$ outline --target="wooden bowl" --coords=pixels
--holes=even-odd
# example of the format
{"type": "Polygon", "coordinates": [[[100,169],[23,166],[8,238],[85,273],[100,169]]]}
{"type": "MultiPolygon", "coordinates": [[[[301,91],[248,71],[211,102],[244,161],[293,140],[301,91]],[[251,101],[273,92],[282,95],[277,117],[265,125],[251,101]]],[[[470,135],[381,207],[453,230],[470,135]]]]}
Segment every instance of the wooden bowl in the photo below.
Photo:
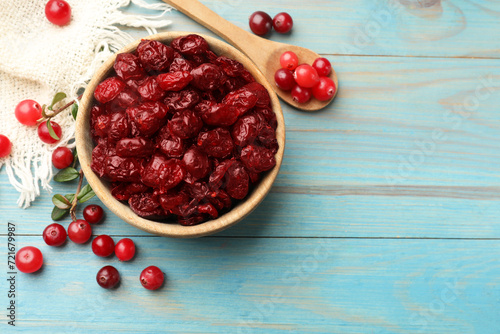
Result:
{"type": "MultiPolygon", "coordinates": [[[[233,209],[216,219],[194,226],[182,226],[176,222],[168,223],[154,221],[139,217],[125,204],[115,199],[111,194],[108,182],[98,177],[90,168],[92,152],[94,146],[90,132],[90,109],[95,102],[93,93],[97,85],[112,73],[116,55],[109,58],[97,72],[89,83],[81,100],[76,125],[76,144],[80,163],[88,182],[102,202],[114,213],[126,222],[140,229],[156,235],[180,238],[191,238],[204,236],[221,231],[237,223],[253,211],[269,192],[280,168],[284,152],[285,140],[285,128],[284,119],[279,101],[271,86],[251,60],[238,50],[226,43],[212,37],[198,34],[206,39],[213,51],[218,55],[223,55],[241,62],[257,81],[267,89],[271,98],[271,104],[277,118],[278,126],[276,132],[279,149],[276,155],[276,166],[271,170],[265,173],[260,181],[243,201],[239,202],[233,209]]],[[[146,39],[156,40],[167,43],[180,36],[192,34],[188,32],[166,32],[146,37],[146,39]]],[[[116,53],[134,52],[140,41],[136,40],[116,53]]]]}

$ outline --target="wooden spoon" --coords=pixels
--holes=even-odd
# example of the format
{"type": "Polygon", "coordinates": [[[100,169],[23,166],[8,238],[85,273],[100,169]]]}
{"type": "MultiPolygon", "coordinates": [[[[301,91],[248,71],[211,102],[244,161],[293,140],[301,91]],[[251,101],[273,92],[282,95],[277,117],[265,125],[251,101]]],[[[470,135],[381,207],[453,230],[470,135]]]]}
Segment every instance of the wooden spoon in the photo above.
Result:
{"type": "MultiPolygon", "coordinates": [[[[279,60],[282,53],[286,51],[292,51],[296,53],[299,59],[299,63],[304,63],[311,64],[320,56],[316,53],[308,49],[292,45],[271,41],[257,36],[240,28],[224,19],[196,0],[162,0],[209,29],[230,43],[248,56],[257,66],[261,70],[268,81],[279,96],[287,103],[299,109],[307,111],[315,111],[323,108],[331,102],[337,93],[337,89],[333,98],[327,101],[319,101],[313,98],[309,102],[301,104],[295,102],[292,98],[290,92],[284,91],[278,88],[275,83],[274,76],[275,72],[280,68],[280,64],[279,60]]],[[[330,77],[338,88],[338,80],[335,72],[333,68],[330,77]]]]}

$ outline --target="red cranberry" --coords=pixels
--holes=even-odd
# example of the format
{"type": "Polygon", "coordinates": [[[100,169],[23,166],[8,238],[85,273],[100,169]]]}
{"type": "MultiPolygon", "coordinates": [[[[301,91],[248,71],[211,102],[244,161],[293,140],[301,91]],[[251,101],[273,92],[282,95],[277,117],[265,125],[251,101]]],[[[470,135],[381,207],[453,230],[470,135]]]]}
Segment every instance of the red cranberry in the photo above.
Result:
{"type": "Polygon", "coordinates": [[[120,92],[125,89],[126,85],[120,78],[116,77],[111,77],[106,79],[97,86],[94,92],[94,96],[96,100],[102,103],[106,103],[109,102],[118,96],[120,92]]]}
{"type": "Polygon", "coordinates": [[[160,288],[163,284],[165,278],[163,273],[158,267],[154,266],[149,266],[142,271],[140,275],[140,281],[143,287],[149,290],[156,290],[160,288]]]}
{"type": "Polygon", "coordinates": [[[293,74],[293,72],[287,69],[281,69],[277,70],[274,77],[276,85],[281,89],[287,91],[291,90],[295,85],[295,80],[293,74]]]}
{"type": "Polygon", "coordinates": [[[95,204],[91,204],[91,205],[86,206],[83,211],[83,216],[85,220],[86,221],[91,224],[95,224],[99,223],[102,219],[104,215],[104,211],[101,206],[95,204]]]}
{"type": "Polygon", "coordinates": [[[106,266],[102,268],[101,268],[97,274],[96,276],[96,280],[98,284],[102,287],[106,289],[111,289],[117,286],[120,281],[120,276],[118,270],[112,266],[106,266]]]}
{"type": "Polygon", "coordinates": [[[326,101],[330,99],[334,96],[336,91],[336,87],[334,81],[331,79],[327,77],[320,77],[320,80],[318,84],[314,87],[312,89],[313,96],[320,101],[326,101]]]}
{"type": "Polygon", "coordinates": [[[137,54],[140,61],[145,69],[153,71],[162,71],[168,68],[172,62],[174,58],[174,50],[170,47],[158,41],[150,40],[142,40],[137,48],[137,54]]]}
{"type": "Polygon", "coordinates": [[[293,101],[297,102],[298,103],[304,103],[308,102],[311,98],[312,93],[310,88],[305,88],[298,85],[295,85],[292,90],[291,93],[293,101]]]}
{"type": "Polygon", "coordinates": [[[51,0],[46,3],[45,9],[45,14],[48,20],[52,23],[59,26],[63,26],[68,24],[71,20],[71,7],[66,1],[62,0],[51,0]]]}
{"type": "Polygon", "coordinates": [[[298,56],[292,51],[285,51],[280,57],[280,64],[283,69],[287,69],[293,71],[298,65],[298,56]]]}
{"type": "Polygon", "coordinates": [[[31,246],[27,246],[18,250],[16,254],[15,259],[16,266],[18,270],[24,273],[31,273],[35,272],[39,270],[43,264],[43,256],[41,252],[38,248],[31,246]]]}
{"type": "Polygon", "coordinates": [[[58,147],[53,151],[52,156],[52,162],[55,168],[60,169],[64,169],[68,167],[73,163],[74,157],[72,152],[69,148],[65,147],[58,147]]]}
{"type": "Polygon", "coordinates": [[[261,11],[256,11],[250,16],[249,20],[249,24],[251,31],[257,35],[262,36],[267,34],[271,31],[273,24],[272,18],[266,13],[261,11]]]}
{"type": "Polygon", "coordinates": [[[115,249],[115,244],[113,240],[110,236],[106,235],[101,235],[97,237],[92,241],[92,250],[95,255],[102,257],[107,257],[113,254],[115,249]]]}
{"type": "Polygon", "coordinates": [[[62,130],[60,126],[56,122],[52,121],[50,121],[50,123],[54,132],[59,139],[56,139],[51,136],[48,129],[47,124],[46,122],[42,122],[38,127],[37,132],[39,137],[42,142],[49,144],[53,144],[59,141],[62,135],[62,130]]]}
{"type": "Polygon", "coordinates": [[[92,233],[92,229],[90,225],[87,221],[83,220],[76,220],[69,224],[68,229],[68,235],[70,239],[74,242],[78,244],[82,244],[86,242],[90,239],[92,233]]]}
{"type": "Polygon", "coordinates": [[[0,134],[0,158],[4,158],[10,155],[12,146],[11,142],[7,136],[0,134]]]}
{"type": "Polygon", "coordinates": [[[43,238],[46,244],[50,246],[60,246],[65,243],[67,235],[66,231],[62,225],[55,223],[49,225],[44,229],[43,234],[43,238]]]}
{"type": "Polygon", "coordinates": [[[118,76],[125,81],[131,79],[139,79],[145,76],[145,72],[141,65],[139,60],[137,56],[133,54],[129,53],[121,53],[116,56],[115,62],[113,66],[118,76]]]}
{"type": "Polygon", "coordinates": [[[303,64],[298,66],[295,70],[294,74],[295,80],[299,86],[307,88],[311,88],[318,84],[319,80],[319,76],[316,70],[312,66],[305,64],[303,64]]]}
{"type": "Polygon", "coordinates": [[[129,238],[126,238],[122,239],[116,244],[115,249],[115,253],[119,260],[122,261],[127,261],[131,260],[134,256],[136,251],[134,242],[130,239],[129,238]]]}
{"type": "Polygon", "coordinates": [[[316,59],[313,63],[312,67],[316,69],[317,72],[320,77],[325,77],[330,75],[332,66],[328,59],[321,57],[316,59]]]}
{"type": "Polygon", "coordinates": [[[291,16],[287,13],[285,12],[281,12],[276,15],[273,20],[273,26],[275,30],[279,33],[287,33],[292,29],[293,25],[293,20],[291,16]]]}
{"type": "Polygon", "coordinates": [[[22,100],[16,107],[15,110],[15,117],[20,123],[24,125],[31,126],[36,125],[38,120],[42,118],[42,108],[39,103],[33,100],[22,100]]]}

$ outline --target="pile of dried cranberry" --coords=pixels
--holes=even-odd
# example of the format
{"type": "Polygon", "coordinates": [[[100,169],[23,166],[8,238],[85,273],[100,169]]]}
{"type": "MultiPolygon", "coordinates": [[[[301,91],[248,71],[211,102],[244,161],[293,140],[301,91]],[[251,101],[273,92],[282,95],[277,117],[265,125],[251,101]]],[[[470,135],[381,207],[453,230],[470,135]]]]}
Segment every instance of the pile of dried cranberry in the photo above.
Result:
{"type": "Polygon", "coordinates": [[[149,219],[164,220],[175,217],[182,225],[194,225],[213,218],[231,209],[235,201],[245,198],[252,186],[259,180],[260,174],[273,168],[278,145],[275,132],[277,125],[276,115],[272,111],[269,94],[238,61],[213,53],[204,37],[192,34],[174,39],[169,46],[154,40],[142,40],[135,52],[119,54],[114,64],[114,73],[95,88],[94,96],[97,102],[91,110],[91,134],[97,146],[93,150],[91,167],[96,174],[110,181],[113,196],[120,201],[128,201],[130,208],[138,215],[149,219]]]}

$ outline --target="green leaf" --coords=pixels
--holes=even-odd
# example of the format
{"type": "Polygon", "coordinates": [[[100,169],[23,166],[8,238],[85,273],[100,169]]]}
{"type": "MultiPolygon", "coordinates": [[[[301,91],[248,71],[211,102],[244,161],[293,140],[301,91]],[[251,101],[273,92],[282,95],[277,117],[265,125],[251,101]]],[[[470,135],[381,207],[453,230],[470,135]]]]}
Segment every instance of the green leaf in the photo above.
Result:
{"type": "Polygon", "coordinates": [[[76,166],[76,165],[78,161],[78,153],[76,147],[73,153],[73,167],[76,166]]]}
{"type": "Polygon", "coordinates": [[[79,172],[75,169],[72,167],[68,167],[58,172],[54,177],[54,181],[59,182],[66,182],[71,181],[79,177],[79,172]]]}
{"type": "Polygon", "coordinates": [[[73,117],[76,121],[78,110],[78,106],[75,102],[72,106],[71,111],[73,117]]]}
{"type": "Polygon", "coordinates": [[[52,201],[54,205],[58,208],[62,210],[66,210],[71,208],[71,204],[68,200],[68,199],[63,196],[59,194],[57,194],[52,197],[52,201]]]}
{"type": "Polygon", "coordinates": [[[72,203],[74,198],[75,194],[67,194],[64,196],[67,200],[68,199],[69,202],[72,203]]]}
{"type": "Polygon", "coordinates": [[[51,215],[52,220],[56,221],[60,220],[66,216],[69,212],[69,209],[64,210],[57,208],[59,207],[54,206],[51,215]]]}
{"type": "Polygon", "coordinates": [[[57,92],[53,98],[51,105],[48,107],[51,111],[52,110],[54,105],[59,102],[63,100],[67,96],[66,94],[62,92],[57,92]]]}
{"type": "Polygon", "coordinates": [[[95,196],[95,192],[92,189],[89,184],[86,184],[81,190],[78,196],[78,201],[81,203],[83,203],[95,196]]]}
{"type": "Polygon", "coordinates": [[[53,139],[58,140],[60,139],[57,135],[53,129],[49,118],[47,121],[47,127],[50,135],[53,139]]]}

